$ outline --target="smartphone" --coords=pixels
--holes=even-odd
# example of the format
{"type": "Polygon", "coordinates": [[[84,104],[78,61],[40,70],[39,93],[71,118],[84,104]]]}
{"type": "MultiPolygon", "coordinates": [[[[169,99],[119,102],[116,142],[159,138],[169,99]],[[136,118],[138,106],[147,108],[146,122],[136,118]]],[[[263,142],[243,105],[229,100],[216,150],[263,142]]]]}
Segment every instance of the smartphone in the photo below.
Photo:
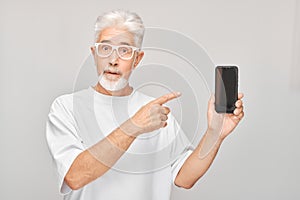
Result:
{"type": "Polygon", "coordinates": [[[217,113],[233,113],[234,109],[236,108],[235,105],[236,100],[237,102],[238,96],[238,67],[236,66],[217,66],[215,69],[215,109],[217,113]]]}

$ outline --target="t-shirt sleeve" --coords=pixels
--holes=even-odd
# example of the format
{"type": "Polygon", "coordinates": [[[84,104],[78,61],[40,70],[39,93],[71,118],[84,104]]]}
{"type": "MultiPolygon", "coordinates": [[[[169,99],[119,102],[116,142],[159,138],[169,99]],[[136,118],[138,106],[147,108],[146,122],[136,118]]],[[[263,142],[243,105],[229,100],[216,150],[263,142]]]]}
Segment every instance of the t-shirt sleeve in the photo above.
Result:
{"type": "Polygon", "coordinates": [[[191,143],[178,123],[175,118],[176,117],[171,116],[173,128],[173,130],[176,134],[176,138],[174,144],[174,150],[173,154],[175,154],[177,155],[175,160],[172,164],[171,166],[172,178],[172,182],[174,186],[176,186],[174,183],[175,180],[177,175],[184,163],[187,159],[192,153],[194,149],[193,145],[191,143]]]}
{"type": "Polygon", "coordinates": [[[76,124],[71,110],[73,101],[67,96],[61,96],[54,101],[51,107],[46,125],[46,137],[50,153],[54,162],[58,177],[58,181],[61,194],[66,194],[70,192],[71,188],[64,182],[64,178],[73,162],[78,155],[84,150],[81,140],[78,136],[77,131],[76,124]]]}

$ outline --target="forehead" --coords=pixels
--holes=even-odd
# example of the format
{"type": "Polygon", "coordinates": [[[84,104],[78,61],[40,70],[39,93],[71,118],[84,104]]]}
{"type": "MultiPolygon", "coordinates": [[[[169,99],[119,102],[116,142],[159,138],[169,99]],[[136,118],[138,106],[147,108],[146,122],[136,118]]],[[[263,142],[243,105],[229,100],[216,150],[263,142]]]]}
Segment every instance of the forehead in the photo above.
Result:
{"type": "Polygon", "coordinates": [[[125,29],[113,27],[108,27],[110,28],[105,28],[100,34],[97,42],[102,42],[104,41],[113,44],[117,45],[122,44],[134,45],[134,35],[125,29]]]}

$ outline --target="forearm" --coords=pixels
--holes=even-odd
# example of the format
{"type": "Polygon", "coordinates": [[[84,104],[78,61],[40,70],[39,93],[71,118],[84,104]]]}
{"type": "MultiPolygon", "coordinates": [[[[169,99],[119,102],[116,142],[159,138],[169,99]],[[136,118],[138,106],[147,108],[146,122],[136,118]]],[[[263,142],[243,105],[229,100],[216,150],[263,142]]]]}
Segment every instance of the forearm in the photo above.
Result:
{"type": "Polygon", "coordinates": [[[235,129],[244,115],[242,97],[243,99],[243,94],[239,92],[238,96],[238,100],[234,103],[236,107],[233,113],[220,114],[215,111],[215,104],[214,95],[212,95],[209,101],[208,108],[208,130],[202,139],[197,147],[187,160],[186,160],[178,174],[175,180],[175,184],[182,187],[187,188],[191,188],[197,181],[200,178],[204,175],[214,160],[223,140],[235,129]]]}
{"type": "Polygon", "coordinates": [[[88,149],[79,154],[74,161],[65,177],[65,181],[71,189],[79,189],[89,183],[98,178],[108,171],[124,153],[130,146],[135,139],[135,135],[137,135],[136,130],[131,127],[129,120],[123,124],[106,137],[88,149]]]}
{"type": "Polygon", "coordinates": [[[215,158],[223,140],[219,137],[219,133],[215,133],[211,131],[207,131],[201,140],[198,146],[185,162],[179,172],[175,180],[175,184],[181,187],[189,189],[190,188],[204,175],[211,165],[215,158]]]}

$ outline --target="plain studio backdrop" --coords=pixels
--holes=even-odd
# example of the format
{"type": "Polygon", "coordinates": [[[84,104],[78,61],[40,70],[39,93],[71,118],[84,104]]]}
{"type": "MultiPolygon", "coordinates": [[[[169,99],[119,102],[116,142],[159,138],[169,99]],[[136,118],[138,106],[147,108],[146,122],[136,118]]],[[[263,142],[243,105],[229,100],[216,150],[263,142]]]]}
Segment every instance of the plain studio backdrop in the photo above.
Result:
{"type": "Polygon", "coordinates": [[[139,14],[147,27],[160,27],[175,30],[185,34],[204,47],[215,64],[233,63],[240,66],[240,91],[245,92],[245,118],[235,131],[224,142],[215,161],[207,173],[191,190],[173,189],[172,200],[188,199],[195,200],[201,199],[206,200],[227,199],[234,200],[271,199],[275,200],[288,199],[292,200],[300,199],[300,160],[300,133],[298,128],[300,116],[300,64],[299,60],[300,54],[300,5],[296,0],[222,0],[148,1],[76,1],[0,0],[0,132],[1,136],[0,143],[0,200],[46,200],[63,199],[59,194],[51,160],[45,140],[45,124],[51,103],[59,95],[72,92],[74,82],[80,66],[89,53],[89,48],[93,41],[93,31],[95,19],[99,14],[114,9],[129,9],[139,14]]]}

